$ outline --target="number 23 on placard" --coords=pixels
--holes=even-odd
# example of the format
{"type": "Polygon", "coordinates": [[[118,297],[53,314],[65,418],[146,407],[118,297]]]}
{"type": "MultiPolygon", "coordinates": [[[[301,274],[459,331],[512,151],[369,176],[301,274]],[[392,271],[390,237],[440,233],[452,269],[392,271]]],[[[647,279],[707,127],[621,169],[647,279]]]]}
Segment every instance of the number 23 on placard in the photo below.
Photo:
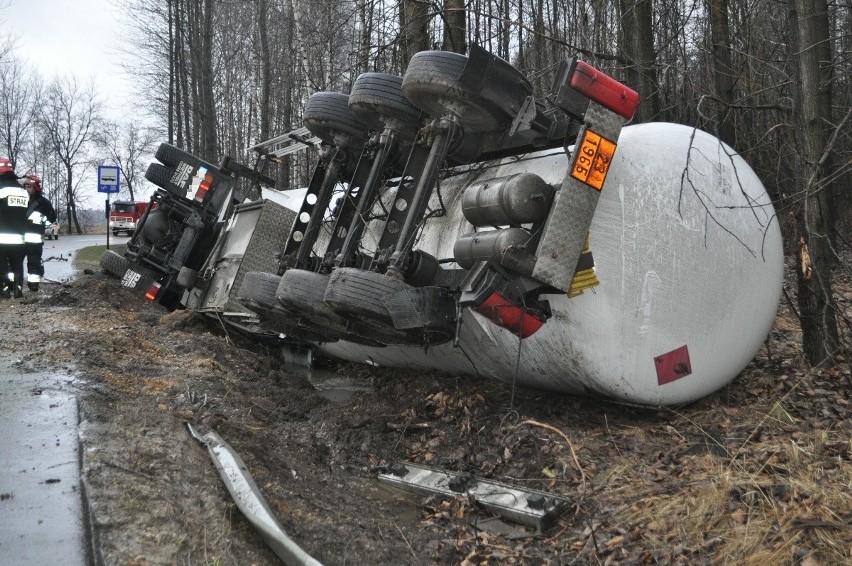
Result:
{"type": "Polygon", "coordinates": [[[616,145],[593,131],[586,129],[572,172],[572,177],[598,190],[602,188],[616,145]]]}

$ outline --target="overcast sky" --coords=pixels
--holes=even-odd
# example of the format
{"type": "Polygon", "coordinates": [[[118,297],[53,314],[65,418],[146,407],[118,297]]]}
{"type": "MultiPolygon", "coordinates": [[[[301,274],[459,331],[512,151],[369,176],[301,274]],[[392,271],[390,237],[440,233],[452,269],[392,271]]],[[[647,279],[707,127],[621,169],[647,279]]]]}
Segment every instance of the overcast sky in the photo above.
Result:
{"type": "Polygon", "coordinates": [[[0,0],[0,27],[3,33],[16,38],[16,54],[34,65],[47,81],[58,75],[74,75],[83,80],[94,78],[96,88],[104,102],[108,117],[115,119],[126,117],[130,110],[126,101],[134,86],[120,67],[121,56],[119,46],[122,34],[118,24],[119,13],[109,0],[0,0]]]}
{"type": "MultiPolygon", "coordinates": [[[[15,55],[36,67],[46,82],[60,75],[73,75],[85,82],[93,78],[106,118],[117,121],[138,120],[146,118],[131,104],[131,94],[134,88],[139,88],[124,72],[120,63],[123,57],[121,50],[122,33],[118,23],[120,15],[110,0],[0,0],[0,34],[15,38],[15,55]]],[[[91,173],[85,179],[92,185],[88,205],[98,206],[104,195],[95,192],[96,182],[91,173]]],[[[139,197],[151,191],[149,186],[139,197]]]]}

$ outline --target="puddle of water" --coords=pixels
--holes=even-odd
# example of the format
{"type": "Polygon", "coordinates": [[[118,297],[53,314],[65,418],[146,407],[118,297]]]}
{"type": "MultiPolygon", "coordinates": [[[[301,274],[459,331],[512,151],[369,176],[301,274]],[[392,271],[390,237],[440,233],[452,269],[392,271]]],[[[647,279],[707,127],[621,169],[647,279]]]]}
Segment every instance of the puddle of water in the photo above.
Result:
{"type": "Polygon", "coordinates": [[[319,395],[333,403],[344,404],[349,403],[356,393],[372,392],[372,388],[366,381],[354,379],[338,375],[332,372],[320,369],[287,365],[287,371],[291,374],[306,378],[312,385],[319,395]]]}
{"type": "Polygon", "coordinates": [[[352,486],[366,499],[374,506],[379,509],[385,510],[387,516],[394,516],[394,522],[402,526],[415,527],[421,522],[420,502],[423,498],[395,487],[383,483],[377,478],[365,484],[359,486],[353,482],[352,486]]]}

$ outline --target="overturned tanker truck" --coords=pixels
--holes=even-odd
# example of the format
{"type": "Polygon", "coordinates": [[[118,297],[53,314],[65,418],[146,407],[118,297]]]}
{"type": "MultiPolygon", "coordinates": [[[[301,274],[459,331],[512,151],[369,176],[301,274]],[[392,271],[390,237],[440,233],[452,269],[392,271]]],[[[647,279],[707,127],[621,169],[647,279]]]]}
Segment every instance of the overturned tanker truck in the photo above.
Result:
{"type": "Polygon", "coordinates": [[[562,64],[550,97],[535,97],[529,80],[504,60],[474,46],[468,56],[431,50],[414,55],[403,77],[379,73],[361,74],[349,94],[316,92],[305,106],[303,135],[283,135],[253,148],[272,161],[305,144],[318,146],[319,160],[299,210],[293,213],[267,201],[241,204],[232,186],[237,173],[267,180],[229,162],[218,168],[164,144],[148,177],[172,197],[195,202],[196,217],[146,231],[144,221],[132,238],[125,256],[105,256],[104,268],[157,301],[165,288],[169,306],[196,308],[341,359],[387,366],[432,369],[493,378],[555,391],[586,394],[639,405],[673,405],[692,401],[722,388],[746,366],[765,340],[775,315],[781,290],[783,257],[780,232],[769,197],[757,176],[735,151],[707,133],[682,125],[655,123],[627,126],[639,101],[638,94],[576,57],[562,64]],[[152,263],[150,249],[162,256],[152,263]]]}

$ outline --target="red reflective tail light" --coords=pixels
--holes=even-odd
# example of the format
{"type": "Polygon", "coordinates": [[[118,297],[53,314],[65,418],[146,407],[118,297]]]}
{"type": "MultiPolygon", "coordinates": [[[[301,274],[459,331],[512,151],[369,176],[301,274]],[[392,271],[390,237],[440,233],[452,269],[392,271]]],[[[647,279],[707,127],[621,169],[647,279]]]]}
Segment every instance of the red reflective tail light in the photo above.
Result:
{"type": "Polygon", "coordinates": [[[572,88],[585,96],[627,119],[632,119],[639,102],[639,97],[638,93],[587,63],[577,60],[569,83],[572,88]]]}
{"type": "Polygon", "coordinates": [[[523,339],[532,335],[542,327],[545,320],[515,304],[495,290],[488,298],[474,309],[481,314],[499,326],[505,328],[523,339]]]}
{"type": "Polygon", "coordinates": [[[154,282],[149,289],[145,292],[145,298],[151,301],[155,301],[157,297],[161,287],[160,283],[154,282]]]}
{"type": "Polygon", "coordinates": [[[193,199],[197,202],[202,202],[208,193],[213,181],[213,174],[207,173],[204,178],[200,183],[193,199]]]}

